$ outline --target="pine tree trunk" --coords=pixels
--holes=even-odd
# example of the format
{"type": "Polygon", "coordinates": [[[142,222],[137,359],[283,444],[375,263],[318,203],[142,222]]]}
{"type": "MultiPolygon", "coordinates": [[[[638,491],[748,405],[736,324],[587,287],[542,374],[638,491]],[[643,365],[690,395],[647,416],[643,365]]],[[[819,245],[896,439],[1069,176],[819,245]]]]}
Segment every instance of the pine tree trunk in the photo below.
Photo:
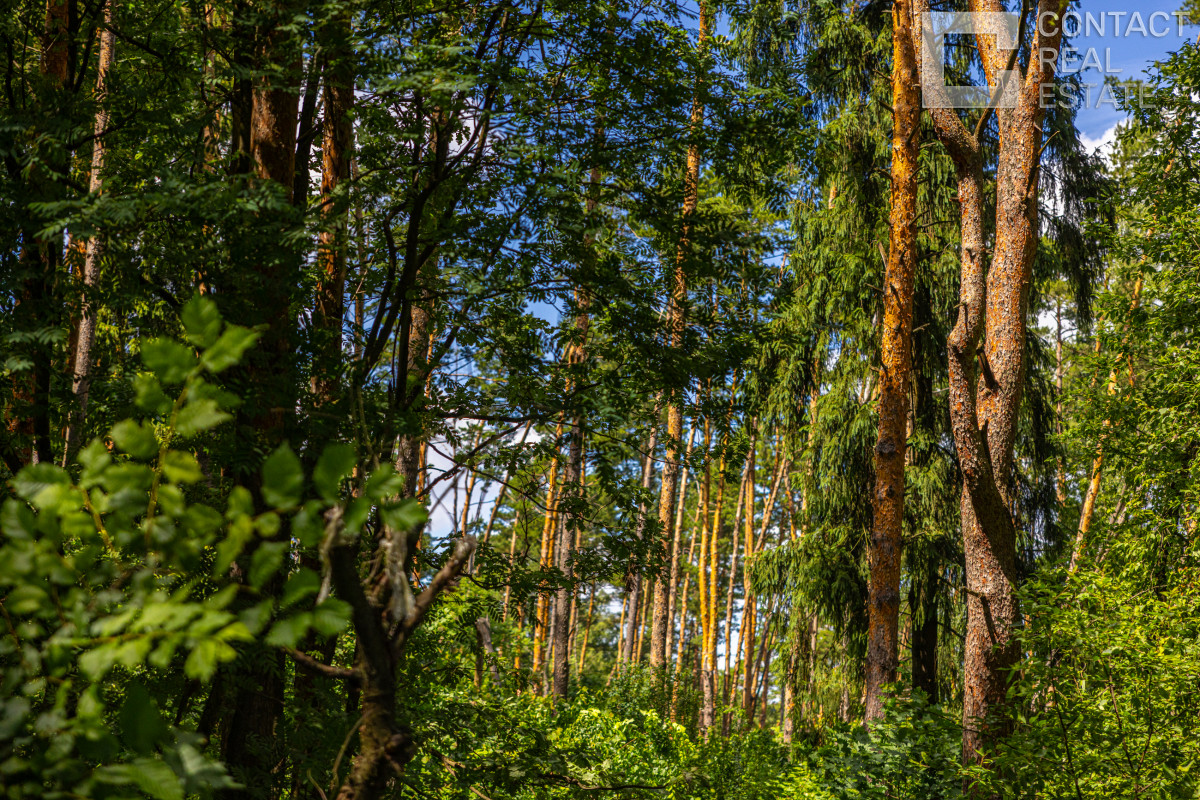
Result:
{"type": "MultiPolygon", "coordinates": [[[[1037,244],[1038,174],[1043,138],[1043,88],[1052,84],[1062,32],[1058,6],[1053,0],[1038,0],[1028,70],[1010,95],[1013,107],[997,110],[1000,149],[996,168],[994,254],[989,268],[985,263],[981,158],[978,138],[987,116],[981,118],[973,135],[952,111],[926,99],[937,134],[955,163],[960,195],[962,268],[958,319],[948,339],[951,424],[963,478],[961,513],[966,566],[967,618],[963,679],[963,764],[969,766],[985,764],[985,752],[1007,733],[1008,726],[999,713],[1005,704],[1008,675],[1020,655],[1012,635],[1019,618],[1016,594],[1016,545],[1011,476],[1024,373],[1024,355],[1029,292],[1037,244]],[[976,359],[982,370],[976,382],[976,359]]],[[[1018,53],[999,51],[995,37],[975,37],[989,86],[998,91],[1001,73],[1014,64],[1018,53]]],[[[999,3],[988,2],[976,11],[1003,11],[999,3]]],[[[964,792],[986,797],[965,778],[964,792]]],[[[916,0],[918,12],[928,11],[928,0],[916,0]]]]}
{"type": "MultiPolygon", "coordinates": [[[[744,537],[744,560],[742,577],[743,593],[742,629],[745,641],[743,664],[743,687],[742,708],[748,719],[752,713],[751,709],[754,695],[755,677],[755,660],[754,656],[756,639],[757,603],[752,584],[752,574],[749,568],[752,556],[755,550],[754,519],[756,455],[754,434],[752,434],[746,485],[744,537]]],[[[764,508],[764,517],[769,514],[769,509],[764,508]]]]}
{"type": "MultiPolygon", "coordinates": [[[[671,630],[670,595],[678,586],[680,538],[674,521],[679,472],[679,448],[682,442],[682,401],[687,386],[667,391],[667,426],[664,458],[659,501],[658,517],[663,529],[663,541],[668,550],[668,574],[656,582],[650,660],[651,667],[663,669],[667,661],[668,641],[671,630]]],[[[687,288],[685,266],[690,253],[691,219],[698,205],[700,158],[699,145],[694,139],[688,148],[684,182],[685,192],[681,216],[682,224],[675,262],[672,288],[667,314],[667,346],[677,353],[682,344],[687,298],[687,288]]],[[[702,128],[704,109],[698,89],[693,98],[689,132],[696,138],[702,128]]],[[[697,48],[703,51],[708,43],[708,18],[703,0],[699,8],[699,26],[697,48]]],[[[698,86],[703,82],[700,76],[697,80],[698,86]]]]}
{"type": "MultiPolygon", "coordinates": [[[[67,467],[78,448],[85,423],[89,395],[92,357],[91,352],[95,337],[96,313],[89,296],[97,280],[100,260],[103,250],[103,240],[98,236],[92,236],[86,243],[83,271],[83,299],[73,360],[72,392],[75,402],[66,434],[62,465],[67,467]]],[[[108,0],[104,9],[104,24],[99,36],[99,50],[95,96],[97,107],[94,125],[94,137],[89,188],[89,194],[98,195],[103,191],[106,149],[106,133],[109,121],[106,83],[114,56],[115,36],[113,25],[113,0],[108,0]]]]}
{"type": "Polygon", "coordinates": [[[672,656],[673,643],[672,639],[675,628],[675,620],[679,590],[680,560],[682,553],[683,521],[684,507],[686,502],[689,471],[686,461],[692,456],[695,430],[693,426],[689,433],[685,455],[685,463],[679,477],[679,484],[673,516],[672,572],[668,592],[667,630],[665,640],[664,665],[669,664],[672,656]]]}
{"type": "Polygon", "coordinates": [[[315,363],[314,390],[318,403],[324,405],[334,402],[339,393],[347,250],[348,245],[347,200],[353,133],[350,115],[354,104],[355,68],[351,43],[351,25],[349,11],[343,8],[321,28],[325,39],[322,43],[324,63],[323,99],[324,105],[321,196],[322,229],[318,241],[318,276],[314,312],[314,335],[318,356],[315,363]]]}
{"type": "Polygon", "coordinates": [[[883,317],[878,412],[879,416],[873,500],[873,526],[868,548],[869,582],[865,716],[868,724],[883,717],[883,686],[895,681],[898,662],[898,630],[900,606],[900,577],[903,528],[908,399],[912,362],[913,292],[917,256],[916,225],[920,135],[920,90],[912,28],[912,0],[893,0],[893,120],[888,258],[883,293],[883,317]]]}
{"type": "MultiPolygon", "coordinates": [[[[547,490],[546,510],[543,525],[539,563],[540,569],[547,570],[554,562],[554,557],[558,496],[557,486],[558,462],[556,458],[551,461],[547,490]]],[[[533,630],[533,649],[531,670],[539,681],[545,662],[545,649],[548,639],[551,598],[545,591],[540,591],[537,596],[537,609],[533,630]]],[[[555,440],[560,440],[562,429],[561,423],[556,431],[555,440]]]]}
{"type": "MultiPolygon", "coordinates": [[[[638,614],[641,607],[642,577],[636,568],[631,568],[627,576],[627,608],[624,633],[622,639],[622,648],[617,661],[629,664],[634,662],[634,655],[639,646],[637,642],[639,628],[637,624],[638,614]]],[[[641,486],[643,492],[649,488],[652,480],[653,459],[657,445],[657,432],[658,406],[656,402],[654,423],[651,427],[646,450],[642,465],[641,486]]],[[[639,505],[635,536],[639,540],[643,539],[647,509],[643,505],[639,505]]]]}

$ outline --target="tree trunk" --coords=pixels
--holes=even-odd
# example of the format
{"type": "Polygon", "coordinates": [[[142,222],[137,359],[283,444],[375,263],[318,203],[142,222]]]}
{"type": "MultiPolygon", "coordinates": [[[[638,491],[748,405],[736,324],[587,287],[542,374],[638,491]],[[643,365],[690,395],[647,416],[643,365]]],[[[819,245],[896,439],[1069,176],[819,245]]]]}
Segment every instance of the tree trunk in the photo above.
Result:
{"type": "MultiPolygon", "coordinates": [[[[631,663],[635,660],[634,655],[640,646],[636,641],[639,628],[637,623],[642,585],[642,577],[636,568],[631,568],[627,576],[627,608],[624,633],[622,640],[622,649],[618,656],[618,662],[631,663]]],[[[655,421],[651,428],[642,467],[641,487],[644,492],[649,489],[652,477],[653,459],[657,444],[657,431],[658,407],[656,402],[655,411],[655,421]]],[[[640,541],[643,537],[647,509],[640,503],[636,523],[635,537],[640,541]]]]}
{"type": "MultiPolygon", "coordinates": [[[[687,386],[667,390],[667,420],[666,443],[660,492],[658,517],[663,528],[662,541],[668,549],[668,573],[656,583],[650,659],[650,665],[655,668],[665,668],[671,627],[669,595],[678,586],[680,537],[675,529],[674,519],[679,472],[679,448],[682,442],[682,402],[687,386]]],[[[685,267],[690,251],[691,220],[698,205],[700,158],[699,146],[695,139],[702,128],[704,111],[698,88],[693,98],[689,130],[694,140],[688,146],[684,184],[685,192],[681,215],[681,230],[676,255],[672,290],[667,312],[667,346],[677,353],[682,345],[686,309],[687,291],[685,267]]],[[[699,24],[697,48],[703,51],[707,45],[708,19],[705,4],[702,0],[699,7],[699,24]]],[[[702,85],[703,77],[697,76],[697,86],[702,85]]]]}
{"type": "Polygon", "coordinates": [[[323,27],[322,55],[324,60],[323,101],[324,105],[321,196],[322,227],[318,244],[318,276],[314,312],[314,335],[317,354],[313,384],[318,404],[332,403],[339,393],[342,353],[342,336],[348,238],[348,200],[353,131],[350,115],[354,104],[355,67],[349,10],[342,8],[323,27]]]}
{"type": "MultiPolygon", "coordinates": [[[[91,352],[95,337],[96,315],[89,295],[96,283],[104,243],[99,236],[92,236],[86,243],[83,271],[83,298],[73,361],[72,390],[75,402],[66,434],[62,463],[65,468],[78,448],[85,423],[90,385],[91,365],[91,352]]],[[[94,136],[89,189],[90,194],[97,195],[103,191],[105,160],[107,146],[105,134],[109,120],[106,81],[114,57],[115,35],[113,24],[113,0],[107,0],[104,11],[104,24],[100,33],[95,100],[97,104],[94,126],[94,136]]]]}
{"type": "MultiPolygon", "coordinates": [[[[1024,375],[1024,352],[1028,298],[1037,243],[1038,169],[1042,147],[1043,88],[1052,84],[1062,30],[1055,0],[1039,0],[1027,73],[1014,88],[1013,107],[997,111],[1000,149],[997,162],[995,252],[989,269],[984,264],[982,177],[979,137],[987,117],[986,111],[972,135],[952,110],[926,98],[937,134],[951,155],[958,176],[961,213],[962,274],[958,320],[948,339],[951,424],[963,476],[962,513],[968,614],[964,658],[963,765],[985,764],[985,752],[1007,733],[1008,726],[999,714],[1005,702],[1008,674],[1020,655],[1012,635],[1017,622],[1015,528],[1012,516],[1011,472],[1024,375]],[[975,363],[978,357],[982,373],[976,386],[975,363]]],[[[999,51],[996,36],[976,35],[976,43],[990,88],[999,97],[1002,72],[1014,65],[1017,54],[999,51]]],[[[998,0],[987,0],[976,11],[1004,11],[998,0]]],[[[917,0],[917,12],[928,11],[928,0],[917,0]]],[[[980,795],[965,778],[964,791],[980,795]]]]}
{"type": "MultiPolygon", "coordinates": [[[[1082,507],[1078,526],[1071,553],[1067,574],[1074,574],[1078,568],[1082,557],[1087,535],[1091,526],[1100,490],[1103,466],[1104,453],[1103,449],[1108,430],[1112,427],[1112,420],[1106,418],[1102,424],[1104,432],[1098,442],[1082,507]]],[[[1131,312],[1139,306],[1143,279],[1139,276],[1134,286],[1130,307],[1131,312]]],[[[1106,391],[1109,396],[1116,395],[1117,375],[1115,369],[1110,372],[1106,391]]],[[[1095,349],[1099,353],[1099,338],[1095,349]]],[[[1131,374],[1130,385],[1133,383],[1131,374]]]]}
{"type": "Polygon", "coordinates": [[[577,672],[582,674],[585,664],[585,658],[590,639],[590,634],[593,618],[596,585],[593,583],[590,588],[589,597],[589,603],[584,625],[584,635],[581,645],[578,650],[578,659],[577,672]]]}
{"type": "MultiPolygon", "coordinates": [[[[682,553],[683,521],[684,507],[686,502],[689,471],[686,461],[692,456],[695,430],[694,425],[690,430],[686,448],[685,463],[679,477],[680,488],[677,493],[676,505],[674,510],[672,556],[673,562],[671,582],[668,588],[668,604],[667,627],[664,665],[671,661],[673,643],[672,636],[675,629],[675,620],[679,590],[680,560],[682,553]]],[[[689,552],[688,563],[690,563],[691,553],[689,552]]],[[[694,530],[692,540],[694,545],[694,530]]],[[[679,640],[682,642],[682,632],[679,640]]]]}
{"type": "MultiPolygon", "coordinates": [[[[744,552],[742,580],[743,592],[742,631],[739,635],[739,640],[745,638],[743,665],[743,688],[742,707],[748,718],[752,713],[751,708],[753,703],[755,680],[755,651],[757,612],[757,601],[753,590],[752,575],[749,566],[756,547],[754,518],[756,453],[754,435],[752,434],[747,475],[744,526],[744,552]]],[[[769,509],[764,508],[764,517],[769,514],[769,509]]]]}
{"type": "Polygon", "coordinates": [[[883,717],[883,686],[895,681],[898,662],[898,635],[909,383],[912,364],[913,291],[917,255],[916,224],[920,134],[920,91],[913,37],[911,0],[893,0],[893,121],[888,258],[884,280],[878,435],[875,451],[875,484],[873,496],[873,524],[867,552],[869,576],[867,644],[865,670],[866,694],[865,718],[868,724],[883,717]]]}
{"type": "MultiPolygon", "coordinates": [[[[554,551],[556,542],[558,493],[557,488],[558,462],[557,457],[551,461],[547,490],[546,508],[541,541],[539,568],[546,571],[554,563],[554,551]]],[[[545,649],[548,637],[551,599],[546,590],[541,590],[537,596],[537,608],[533,630],[533,638],[532,671],[539,681],[545,662],[545,649]]],[[[556,432],[555,441],[561,438],[561,423],[556,432]]]]}
{"type": "Polygon", "coordinates": [[[912,680],[913,688],[923,691],[932,705],[939,701],[937,674],[938,650],[937,572],[931,569],[918,590],[915,581],[909,595],[909,607],[912,620],[911,643],[912,680]]]}

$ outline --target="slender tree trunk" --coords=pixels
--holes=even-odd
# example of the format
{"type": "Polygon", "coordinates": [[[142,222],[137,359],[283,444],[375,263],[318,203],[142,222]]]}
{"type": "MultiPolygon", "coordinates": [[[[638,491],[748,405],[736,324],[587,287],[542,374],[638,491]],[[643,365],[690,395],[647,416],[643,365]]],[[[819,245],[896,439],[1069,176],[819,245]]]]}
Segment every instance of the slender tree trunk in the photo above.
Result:
{"type": "MultiPolygon", "coordinates": [[[[539,563],[540,570],[548,570],[554,563],[554,555],[558,497],[557,485],[558,461],[556,456],[551,463],[547,491],[546,511],[543,526],[539,563]]],[[[541,675],[545,661],[545,648],[547,644],[551,599],[545,591],[539,591],[537,598],[537,609],[533,632],[532,672],[537,676],[541,675]]],[[[555,440],[560,440],[562,428],[561,423],[556,431],[555,440]]]]}
{"type": "MultiPolygon", "coordinates": [[[[568,581],[572,578],[574,541],[581,539],[584,516],[585,420],[581,413],[576,415],[570,434],[568,466],[563,488],[568,500],[568,513],[562,516],[556,563],[557,568],[568,581]]],[[[561,697],[566,695],[569,684],[570,652],[570,614],[567,607],[574,603],[574,590],[565,584],[558,591],[555,599],[557,614],[553,637],[555,645],[552,685],[554,695],[561,697]]],[[[576,310],[574,340],[568,351],[570,365],[580,373],[572,380],[582,379],[582,371],[586,363],[586,342],[590,325],[588,296],[585,290],[577,289],[575,293],[576,310]]],[[[591,169],[586,210],[590,217],[596,212],[600,178],[599,169],[591,169]]],[[[585,241],[585,248],[591,253],[593,242],[589,234],[585,241]]]]}
{"type": "Polygon", "coordinates": [[[938,651],[938,635],[937,572],[935,568],[928,570],[918,589],[918,582],[914,580],[909,595],[909,605],[912,618],[911,648],[912,686],[924,692],[931,704],[936,704],[939,700],[937,673],[938,651]]]}
{"type": "Polygon", "coordinates": [[[592,626],[596,587],[594,583],[590,587],[588,608],[584,628],[584,634],[581,646],[578,651],[578,658],[577,673],[582,674],[584,667],[586,654],[590,639],[590,632],[592,626]]]}
{"type": "Polygon", "coordinates": [[[691,457],[693,448],[695,429],[693,425],[689,432],[686,448],[685,463],[679,478],[679,488],[674,509],[672,555],[673,564],[671,574],[671,581],[668,587],[668,605],[666,641],[664,659],[664,665],[670,663],[673,649],[672,635],[675,629],[675,619],[679,588],[680,562],[683,532],[683,517],[687,494],[689,471],[686,461],[691,457]]]}
{"type": "MultiPolygon", "coordinates": [[[[83,298],[73,361],[72,390],[75,402],[66,434],[62,465],[67,466],[78,448],[86,418],[91,372],[91,352],[95,337],[96,313],[89,295],[96,284],[103,247],[101,236],[91,236],[86,243],[83,270],[83,298]]],[[[94,124],[94,136],[89,191],[93,195],[99,195],[103,191],[106,149],[106,135],[109,119],[106,83],[114,56],[115,36],[113,21],[113,0],[108,0],[104,9],[104,24],[99,36],[99,50],[95,96],[97,107],[94,124]]]]}
{"type": "MultiPolygon", "coordinates": [[[[671,624],[669,595],[678,586],[680,537],[675,529],[674,519],[679,472],[679,448],[682,442],[682,405],[686,389],[686,385],[678,390],[667,390],[667,425],[664,460],[659,501],[659,519],[663,527],[663,541],[669,550],[668,575],[656,582],[650,660],[650,666],[662,669],[666,664],[671,624]]],[[[678,352],[682,344],[687,302],[686,264],[691,250],[691,221],[698,204],[700,161],[701,156],[696,138],[703,126],[704,107],[700,99],[699,87],[704,80],[701,75],[697,80],[698,88],[693,97],[690,126],[693,141],[688,147],[685,174],[685,193],[681,215],[681,229],[676,257],[671,295],[667,313],[667,344],[672,351],[678,352]]],[[[702,51],[706,48],[708,33],[708,17],[705,5],[702,0],[699,7],[699,24],[697,48],[702,51]]]]}
{"type": "Polygon", "coordinates": [[[869,580],[865,718],[869,724],[883,717],[883,686],[895,681],[898,662],[898,635],[908,399],[912,361],[913,292],[917,256],[916,225],[920,135],[920,90],[912,29],[912,0],[893,0],[893,120],[888,259],[884,283],[878,433],[875,451],[875,478],[872,533],[868,547],[869,580]]]}
{"type": "MultiPolygon", "coordinates": [[[[1098,443],[1090,474],[1088,485],[1086,489],[1077,530],[1072,549],[1068,570],[1068,574],[1074,574],[1078,569],[1085,545],[1087,535],[1090,529],[1100,491],[1104,456],[1104,444],[1113,423],[1111,419],[1105,419],[1102,425],[1104,431],[1098,443]]],[[[1134,286],[1130,307],[1131,312],[1139,306],[1143,279],[1139,276],[1134,286]]],[[[1106,391],[1109,396],[1116,395],[1117,375],[1115,369],[1110,372],[1106,391]]],[[[1099,352],[1099,339],[1095,349],[1099,352]]],[[[1132,375],[1130,381],[1132,386],[1132,375]]]]}
{"type": "MultiPolygon", "coordinates": [[[[1063,430],[1063,398],[1064,380],[1062,302],[1061,297],[1055,297],[1055,304],[1055,427],[1055,433],[1061,437],[1063,430]]],[[[1061,455],[1056,460],[1055,487],[1059,512],[1061,516],[1067,499],[1066,490],[1066,474],[1064,460],[1061,455]]]]}
{"type": "MultiPolygon", "coordinates": [[[[642,585],[642,577],[636,568],[631,568],[627,577],[627,611],[621,652],[618,661],[626,663],[633,663],[635,650],[640,654],[640,645],[636,643],[638,627],[637,623],[642,585]]],[[[651,426],[646,452],[642,467],[641,486],[643,491],[648,490],[651,484],[654,454],[657,446],[657,431],[658,407],[656,402],[655,424],[651,426]]],[[[647,510],[642,503],[638,510],[635,535],[639,541],[643,538],[647,510]]]]}
{"type": "MultiPolygon", "coordinates": [[[[731,680],[738,673],[737,657],[741,650],[744,628],[739,630],[738,649],[736,653],[732,649],[733,610],[734,606],[733,600],[738,566],[739,538],[738,533],[742,523],[743,504],[747,495],[747,483],[752,480],[751,475],[753,468],[752,461],[747,462],[739,488],[739,497],[731,537],[731,558],[727,586],[724,629],[725,633],[724,645],[725,663],[721,697],[723,705],[730,705],[731,680]]],[[[728,736],[730,718],[727,712],[723,717],[723,734],[728,736]]]]}
{"type": "MultiPolygon", "coordinates": [[[[745,644],[743,664],[743,688],[742,707],[748,718],[752,715],[751,708],[754,694],[755,678],[754,670],[755,664],[754,654],[756,638],[757,602],[752,585],[751,559],[755,551],[755,528],[754,521],[756,453],[754,435],[752,434],[746,485],[744,540],[744,560],[742,577],[743,593],[742,630],[744,634],[745,644]]],[[[764,518],[769,514],[769,509],[764,508],[764,518]]],[[[744,637],[740,634],[739,639],[744,637]]]]}
{"type": "Polygon", "coordinates": [[[707,733],[713,722],[712,672],[714,667],[715,634],[714,629],[716,622],[710,599],[715,589],[711,584],[716,560],[716,536],[709,537],[709,518],[711,475],[711,421],[706,416],[704,427],[704,474],[699,493],[698,510],[700,514],[698,570],[697,576],[698,590],[698,610],[700,623],[699,672],[698,678],[701,685],[702,698],[699,725],[700,733],[707,733]],[[710,641],[714,647],[710,650],[710,641]]]}

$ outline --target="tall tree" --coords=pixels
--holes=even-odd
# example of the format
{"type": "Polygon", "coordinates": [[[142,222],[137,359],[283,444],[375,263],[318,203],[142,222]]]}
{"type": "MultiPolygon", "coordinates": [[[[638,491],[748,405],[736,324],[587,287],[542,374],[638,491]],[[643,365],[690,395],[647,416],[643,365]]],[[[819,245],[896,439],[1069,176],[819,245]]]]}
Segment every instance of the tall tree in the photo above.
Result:
{"type": "MultiPolygon", "coordinates": [[[[657,581],[654,595],[650,666],[665,669],[668,649],[668,639],[671,635],[670,598],[677,590],[679,578],[680,538],[674,522],[683,432],[683,403],[687,389],[687,383],[667,390],[665,450],[657,517],[662,527],[662,542],[667,549],[668,563],[667,574],[657,581]]],[[[692,218],[698,206],[701,157],[699,137],[704,124],[703,77],[702,73],[696,77],[689,130],[692,140],[688,145],[684,178],[684,198],[681,211],[680,233],[675,257],[668,304],[666,342],[671,351],[678,353],[683,342],[687,299],[687,263],[691,255],[692,218]]],[[[705,59],[708,34],[708,13],[705,3],[701,1],[699,9],[698,33],[696,47],[700,59],[705,59]]]]}
{"type": "Polygon", "coordinates": [[[899,651],[900,581],[904,515],[905,461],[908,433],[915,269],[917,264],[917,206],[920,136],[920,92],[913,32],[913,6],[908,0],[898,0],[893,4],[892,131],[889,244],[883,294],[883,311],[878,410],[879,420],[875,459],[872,532],[867,552],[869,577],[865,717],[869,723],[883,716],[883,686],[896,680],[899,651]]]}
{"type": "MultiPolygon", "coordinates": [[[[75,351],[72,358],[74,364],[72,390],[77,406],[71,414],[66,434],[62,462],[66,466],[78,447],[87,410],[93,345],[96,329],[94,302],[87,295],[95,286],[98,276],[100,259],[103,251],[103,242],[97,235],[87,239],[82,275],[83,296],[75,351]]],[[[94,137],[89,184],[89,193],[96,194],[103,191],[106,147],[106,139],[109,135],[109,116],[105,84],[112,66],[116,37],[113,18],[113,0],[104,5],[104,21],[99,37],[100,41],[95,91],[94,95],[97,106],[93,133],[94,137]]]]}
{"type": "MultiPolygon", "coordinates": [[[[999,131],[995,192],[995,248],[989,265],[985,261],[983,168],[980,137],[989,114],[1005,90],[1005,74],[1016,63],[1023,41],[1009,54],[998,48],[995,36],[976,34],[976,46],[993,100],[971,132],[942,96],[927,102],[937,135],[954,161],[959,184],[962,270],[958,319],[948,341],[950,353],[950,405],[953,433],[963,477],[961,524],[966,561],[967,621],[964,663],[963,760],[967,765],[983,764],[986,751],[1007,731],[998,715],[1004,703],[1010,670],[1020,656],[1014,634],[1018,622],[1016,532],[1013,516],[1013,455],[1024,380],[1028,300],[1038,240],[1038,172],[1043,148],[1044,90],[1053,85],[1062,30],[1059,5],[1051,0],[1040,0],[1033,18],[1035,22],[1021,80],[1009,88],[1014,106],[995,109],[999,131]]],[[[1000,3],[987,2],[977,10],[1003,12],[1000,3]]],[[[917,12],[928,12],[928,0],[918,0],[917,12]]],[[[914,30],[914,46],[920,46],[920,30],[914,30]]],[[[964,790],[971,790],[970,779],[964,779],[964,790]]],[[[926,47],[921,58],[933,57],[926,47]]]]}

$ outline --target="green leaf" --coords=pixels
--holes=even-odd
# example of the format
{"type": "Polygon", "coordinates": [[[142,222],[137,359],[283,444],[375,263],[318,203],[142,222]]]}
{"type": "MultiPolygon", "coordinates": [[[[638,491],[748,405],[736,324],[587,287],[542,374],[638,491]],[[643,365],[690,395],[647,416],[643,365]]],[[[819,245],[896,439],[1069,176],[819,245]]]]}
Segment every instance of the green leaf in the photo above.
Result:
{"type": "Polygon", "coordinates": [[[36,520],[33,513],[25,503],[10,498],[5,500],[0,510],[0,530],[11,539],[30,539],[36,537],[36,520]]]}
{"type": "Polygon", "coordinates": [[[167,734],[167,727],[160,714],[157,705],[139,681],[133,681],[126,684],[125,701],[118,716],[122,740],[130,749],[139,754],[145,755],[153,752],[155,747],[167,734]]]}
{"type": "Polygon", "coordinates": [[[52,604],[46,591],[32,583],[26,583],[17,586],[7,593],[4,602],[6,610],[13,614],[21,616],[36,614],[40,610],[52,604]]]}
{"type": "Polygon", "coordinates": [[[58,466],[47,463],[39,463],[26,466],[11,480],[11,486],[17,495],[32,502],[35,498],[46,490],[55,486],[70,485],[70,479],[67,473],[58,466]]]}
{"type": "Polygon", "coordinates": [[[23,697],[18,696],[9,698],[0,703],[0,741],[11,740],[24,725],[30,711],[30,701],[23,697]]]}
{"type": "Polygon", "coordinates": [[[401,531],[411,530],[423,523],[428,519],[427,511],[420,501],[413,499],[408,499],[401,502],[387,505],[380,507],[380,514],[385,524],[394,530],[401,531]]]}
{"type": "Polygon", "coordinates": [[[109,784],[133,784],[144,792],[157,800],[183,800],[184,792],[179,780],[173,770],[161,760],[150,758],[140,758],[132,762],[124,764],[105,765],[95,770],[94,775],[97,780],[109,784]]]}
{"type": "Polygon", "coordinates": [[[309,612],[304,612],[299,614],[277,621],[268,633],[265,640],[268,645],[279,647],[295,647],[305,635],[313,621],[313,614],[309,612]]]}
{"type": "Polygon", "coordinates": [[[196,458],[190,453],[183,451],[172,450],[165,453],[161,463],[163,471],[168,479],[177,483],[194,483],[203,479],[204,475],[196,458]]]}
{"type": "Polygon", "coordinates": [[[142,359],[148,369],[152,371],[161,382],[168,385],[181,383],[196,366],[196,358],[191,348],[177,341],[161,338],[143,341],[141,351],[142,359]]]}
{"type": "Polygon", "coordinates": [[[217,340],[221,330],[222,320],[215,301],[196,293],[185,305],[182,311],[181,320],[189,341],[202,348],[211,347],[217,340]]]}
{"type": "Polygon", "coordinates": [[[236,652],[233,647],[224,642],[214,638],[205,638],[198,643],[189,655],[184,665],[185,675],[206,682],[211,679],[219,663],[233,660],[236,656],[236,652]]]}
{"type": "Polygon", "coordinates": [[[281,607],[285,608],[312,594],[316,594],[320,586],[320,578],[315,571],[307,568],[301,568],[289,578],[285,585],[281,602],[281,607]]]}
{"type": "Polygon", "coordinates": [[[145,460],[152,458],[158,453],[159,445],[158,439],[150,426],[146,424],[140,424],[133,420],[127,419],[119,422],[112,428],[110,434],[117,447],[122,451],[135,458],[145,460]]]}
{"type": "Polygon", "coordinates": [[[262,470],[263,483],[262,492],[264,500],[274,508],[288,508],[298,504],[303,483],[303,474],[300,460],[285,442],[263,463],[262,470]]]}
{"type": "Polygon", "coordinates": [[[351,474],[357,460],[357,453],[352,445],[344,443],[334,443],[324,449],[315,466],[313,474],[313,483],[320,496],[330,502],[336,500],[342,480],[351,474]]]}
{"type": "Polygon", "coordinates": [[[198,398],[189,401],[181,408],[176,418],[175,431],[180,437],[189,438],[197,434],[211,429],[231,419],[231,415],[221,410],[215,400],[208,398],[198,398]]]}
{"type": "Polygon", "coordinates": [[[274,601],[269,598],[239,613],[239,620],[250,634],[256,635],[262,631],[271,620],[274,610],[274,601]]]}
{"type": "Polygon", "coordinates": [[[259,334],[247,328],[235,325],[230,325],[213,345],[204,351],[202,358],[202,364],[206,369],[215,374],[223,371],[237,364],[246,350],[258,339],[259,334]]]}
{"type": "Polygon", "coordinates": [[[348,603],[337,598],[328,598],[315,608],[313,614],[313,627],[321,634],[327,636],[333,636],[341,633],[346,627],[350,621],[352,609],[348,603]]]}
{"type": "Polygon", "coordinates": [[[169,412],[173,404],[172,400],[165,394],[159,381],[154,375],[147,373],[140,373],[133,380],[135,395],[135,402],[137,407],[148,413],[161,416],[169,412]]]}
{"type": "Polygon", "coordinates": [[[249,582],[255,588],[261,588],[283,565],[284,557],[289,546],[289,542],[264,542],[254,551],[249,572],[249,582]]]}

